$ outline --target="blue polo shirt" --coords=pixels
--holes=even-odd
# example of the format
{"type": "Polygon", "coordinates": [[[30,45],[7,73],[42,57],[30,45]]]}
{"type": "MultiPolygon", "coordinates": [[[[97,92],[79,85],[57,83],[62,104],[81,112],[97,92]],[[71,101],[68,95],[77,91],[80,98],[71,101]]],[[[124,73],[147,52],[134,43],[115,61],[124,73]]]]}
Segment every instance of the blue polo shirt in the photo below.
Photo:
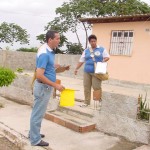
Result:
{"type": "Polygon", "coordinates": [[[36,59],[36,68],[44,68],[45,70],[44,74],[47,78],[53,82],[57,81],[56,80],[56,75],[54,63],[55,61],[55,53],[50,48],[47,44],[45,44],[41,46],[38,51],[36,59]]]}

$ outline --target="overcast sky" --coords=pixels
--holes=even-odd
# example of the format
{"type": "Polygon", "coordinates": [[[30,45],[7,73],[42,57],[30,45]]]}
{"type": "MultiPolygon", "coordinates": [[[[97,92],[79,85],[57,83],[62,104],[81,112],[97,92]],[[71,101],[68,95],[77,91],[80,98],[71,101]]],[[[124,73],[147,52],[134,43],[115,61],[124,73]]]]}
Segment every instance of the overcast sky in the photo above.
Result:
{"type": "MultiPolygon", "coordinates": [[[[56,15],[55,13],[55,9],[63,4],[63,2],[66,2],[70,0],[0,0],[0,23],[5,22],[3,21],[10,23],[15,23],[17,24],[28,31],[28,34],[30,34],[30,47],[40,46],[39,45],[41,44],[36,40],[36,36],[44,32],[44,26],[46,26],[48,22],[52,21],[56,15]]],[[[71,33],[68,33],[68,37],[71,37],[72,42],[74,42],[76,41],[76,37],[72,35],[70,36],[71,33]]],[[[150,6],[150,0],[140,0],[149,4],[150,6]]],[[[0,42],[0,47],[6,47],[6,44],[2,44],[0,42]]],[[[20,47],[20,45],[19,44],[15,44],[13,48],[20,47]]],[[[26,45],[22,45],[22,47],[26,47],[26,45]]],[[[10,45],[7,44],[9,47],[10,45]]]]}

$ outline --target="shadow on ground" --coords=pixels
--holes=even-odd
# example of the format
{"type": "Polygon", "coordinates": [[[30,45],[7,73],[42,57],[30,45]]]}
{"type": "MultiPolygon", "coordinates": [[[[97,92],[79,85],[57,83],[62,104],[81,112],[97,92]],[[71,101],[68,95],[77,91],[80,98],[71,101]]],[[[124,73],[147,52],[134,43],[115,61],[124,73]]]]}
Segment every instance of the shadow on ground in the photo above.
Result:
{"type": "Polygon", "coordinates": [[[107,150],[133,150],[143,145],[143,144],[138,143],[134,143],[126,140],[125,139],[121,139],[115,146],[107,150]]]}

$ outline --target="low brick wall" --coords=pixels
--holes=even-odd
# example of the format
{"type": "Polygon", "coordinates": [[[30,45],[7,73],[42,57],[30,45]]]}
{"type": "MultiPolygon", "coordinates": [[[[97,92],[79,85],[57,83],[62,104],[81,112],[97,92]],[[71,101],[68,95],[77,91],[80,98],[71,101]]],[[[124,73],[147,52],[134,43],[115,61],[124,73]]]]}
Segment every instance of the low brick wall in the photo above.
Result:
{"type": "Polygon", "coordinates": [[[29,52],[25,52],[11,51],[4,50],[0,51],[0,66],[3,66],[11,68],[11,69],[16,70],[18,68],[24,68],[26,70],[34,70],[35,68],[35,62],[36,54],[34,53],[29,52]]]}
{"type": "Polygon", "coordinates": [[[17,74],[17,77],[12,84],[8,87],[4,87],[0,88],[0,95],[4,97],[12,100],[22,104],[32,105],[33,101],[33,97],[31,87],[31,83],[32,79],[31,76],[30,76],[26,74],[17,74]]]}
{"type": "MultiPolygon", "coordinates": [[[[24,68],[26,70],[30,71],[34,71],[35,69],[35,65],[36,53],[29,52],[25,52],[11,51],[1,50],[0,53],[0,66],[3,66],[8,67],[14,70],[16,70],[18,68],[24,68]]],[[[71,67],[69,71],[62,73],[62,75],[72,77],[74,76],[74,71],[77,64],[79,60],[80,56],[81,55],[70,55],[56,54],[55,61],[55,63],[57,63],[61,65],[70,65],[71,67]]],[[[80,78],[84,77],[83,76],[83,68],[81,68],[79,72],[77,77],[80,78]]]]}
{"type": "MultiPolygon", "coordinates": [[[[97,123],[97,129],[104,132],[117,135],[122,136],[132,141],[141,142],[146,144],[150,143],[150,124],[147,124],[143,122],[139,121],[136,120],[137,106],[137,98],[136,98],[129,96],[122,95],[117,93],[113,93],[103,92],[103,96],[102,107],[101,111],[96,111],[94,115],[93,121],[97,123]]],[[[8,87],[6,87],[0,88],[0,95],[4,96],[4,97],[12,99],[16,101],[17,102],[24,104],[32,105],[33,101],[33,97],[31,89],[31,80],[32,80],[31,76],[24,73],[20,74],[18,74],[18,76],[15,80],[13,84],[8,87]]]]}

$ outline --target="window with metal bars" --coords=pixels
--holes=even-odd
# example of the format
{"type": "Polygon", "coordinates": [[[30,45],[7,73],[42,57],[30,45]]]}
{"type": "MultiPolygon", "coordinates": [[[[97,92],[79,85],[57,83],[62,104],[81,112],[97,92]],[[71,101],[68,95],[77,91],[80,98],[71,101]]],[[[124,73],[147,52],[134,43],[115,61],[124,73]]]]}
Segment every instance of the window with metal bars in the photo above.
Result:
{"type": "Polygon", "coordinates": [[[115,30],[117,31],[112,31],[111,38],[110,53],[112,55],[120,55],[131,56],[132,49],[133,39],[133,30],[115,30]]]}

